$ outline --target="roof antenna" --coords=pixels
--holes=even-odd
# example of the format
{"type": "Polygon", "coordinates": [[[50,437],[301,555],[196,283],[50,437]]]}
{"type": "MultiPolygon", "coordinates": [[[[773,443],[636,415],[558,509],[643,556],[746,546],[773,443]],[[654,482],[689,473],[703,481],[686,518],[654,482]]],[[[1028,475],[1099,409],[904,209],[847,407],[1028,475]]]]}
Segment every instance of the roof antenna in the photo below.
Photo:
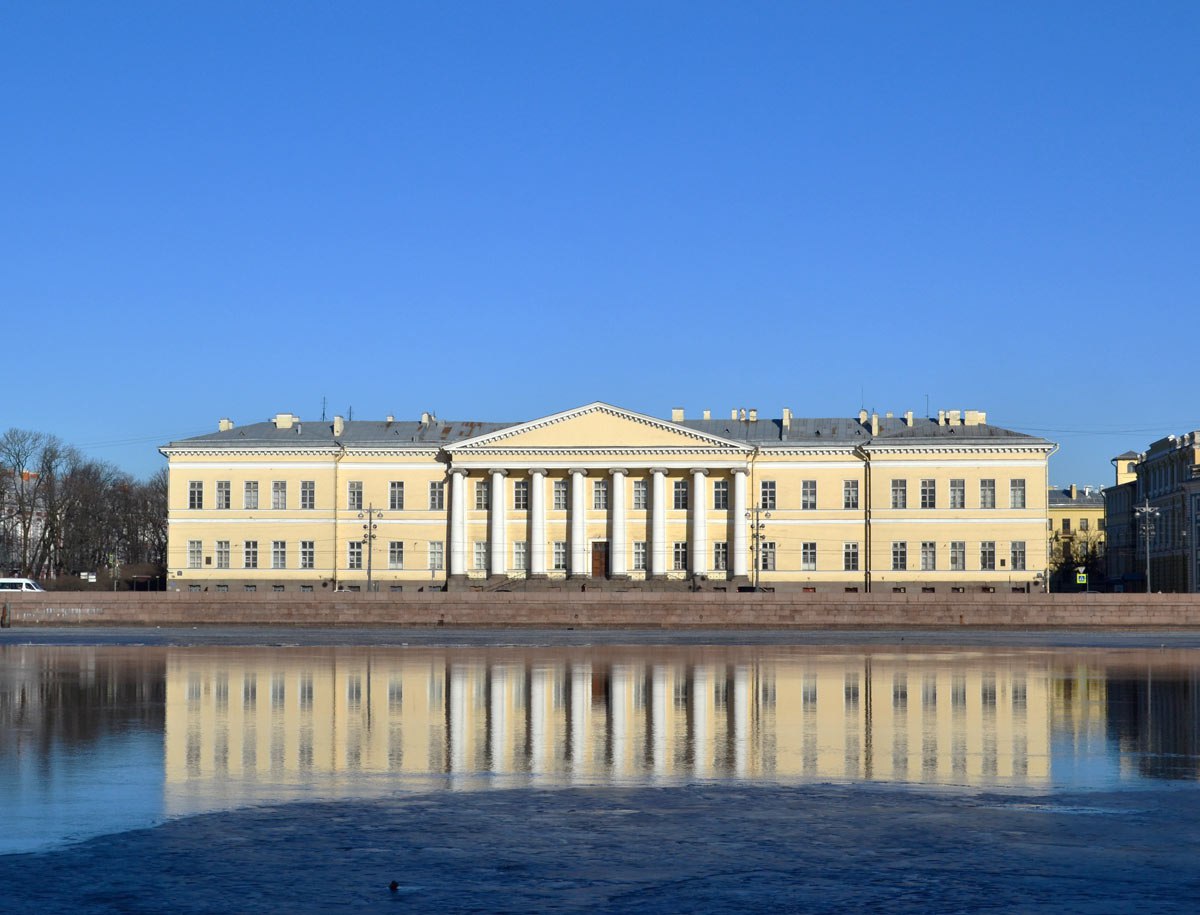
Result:
{"type": "Polygon", "coordinates": [[[925,395],[926,403],[926,418],[930,418],[930,408],[929,404],[930,400],[930,396],[927,392],[925,395]]]}
{"type": "Polygon", "coordinates": [[[322,405],[321,422],[326,422],[326,413],[327,399],[324,395],[322,398],[322,405]]]}
{"type": "Polygon", "coordinates": [[[353,418],[353,409],[352,405],[348,407],[348,411],[347,420],[352,422],[353,418]]]}

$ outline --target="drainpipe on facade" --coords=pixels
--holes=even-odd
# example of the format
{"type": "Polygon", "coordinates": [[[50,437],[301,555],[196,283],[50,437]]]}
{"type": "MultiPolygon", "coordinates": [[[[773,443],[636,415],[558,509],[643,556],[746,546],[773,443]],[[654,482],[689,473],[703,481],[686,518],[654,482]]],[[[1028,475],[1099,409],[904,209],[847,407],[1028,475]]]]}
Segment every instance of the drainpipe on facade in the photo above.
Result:
{"type": "Polygon", "coordinates": [[[334,536],[333,541],[333,584],[335,593],[338,587],[338,557],[340,552],[339,529],[339,512],[337,505],[339,491],[339,471],[340,463],[347,453],[344,443],[335,439],[335,445],[340,449],[334,458],[333,517],[334,536]]]}
{"type": "Polygon", "coordinates": [[[870,455],[863,446],[857,446],[853,451],[864,461],[864,547],[862,555],[864,583],[864,593],[871,593],[871,519],[871,464],[870,455]]]}

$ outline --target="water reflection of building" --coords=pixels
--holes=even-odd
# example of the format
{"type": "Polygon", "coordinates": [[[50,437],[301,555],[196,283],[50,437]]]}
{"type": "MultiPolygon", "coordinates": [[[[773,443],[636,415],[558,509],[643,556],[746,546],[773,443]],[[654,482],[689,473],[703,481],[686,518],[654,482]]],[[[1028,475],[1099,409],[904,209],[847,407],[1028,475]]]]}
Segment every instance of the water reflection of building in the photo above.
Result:
{"type": "Polygon", "coordinates": [[[987,657],[835,654],[789,648],[765,659],[748,649],[566,651],[550,654],[519,650],[469,654],[447,650],[391,652],[359,649],[218,653],[192,649],[173,652],[167,662],[166,768],[168,792],[244,777],[280,784],[302,784],[317,771],[335,778],[385,773],[410,779],[506,775],[542,785],[701,778],[898,780],[949,784],[1042,783],[1049,777],[1051,678],[1046,668],[987,657]]]}

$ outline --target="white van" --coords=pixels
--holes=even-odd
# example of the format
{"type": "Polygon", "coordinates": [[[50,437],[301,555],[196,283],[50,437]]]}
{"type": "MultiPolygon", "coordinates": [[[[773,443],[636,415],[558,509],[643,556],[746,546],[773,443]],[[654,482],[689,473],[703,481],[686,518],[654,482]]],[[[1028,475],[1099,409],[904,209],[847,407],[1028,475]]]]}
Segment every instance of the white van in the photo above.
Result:
{"type": "Polygon", "coordinates": [[[44,590],[36,581],[26,578],[0,578],[0,591],[23,591],[42,592],[44,590]]]}

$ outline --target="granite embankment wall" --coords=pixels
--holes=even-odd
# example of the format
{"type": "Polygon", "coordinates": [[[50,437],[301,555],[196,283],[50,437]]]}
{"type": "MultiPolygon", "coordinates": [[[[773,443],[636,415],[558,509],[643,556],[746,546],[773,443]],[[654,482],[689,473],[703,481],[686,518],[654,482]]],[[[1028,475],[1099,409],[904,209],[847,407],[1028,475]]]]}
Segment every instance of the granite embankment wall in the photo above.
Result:
{"type": "Polygon", "coordinates": [[[959,594],[665,593],[569,593],[367,593],[327,595],[267,594],[51,592],[39,595],[17,594],[1,598],[13,627],[89,625],[169,626],[226,625],[587,628],[825,628],[958,627],[1200,627],[1200,595],[959,594]]]}

